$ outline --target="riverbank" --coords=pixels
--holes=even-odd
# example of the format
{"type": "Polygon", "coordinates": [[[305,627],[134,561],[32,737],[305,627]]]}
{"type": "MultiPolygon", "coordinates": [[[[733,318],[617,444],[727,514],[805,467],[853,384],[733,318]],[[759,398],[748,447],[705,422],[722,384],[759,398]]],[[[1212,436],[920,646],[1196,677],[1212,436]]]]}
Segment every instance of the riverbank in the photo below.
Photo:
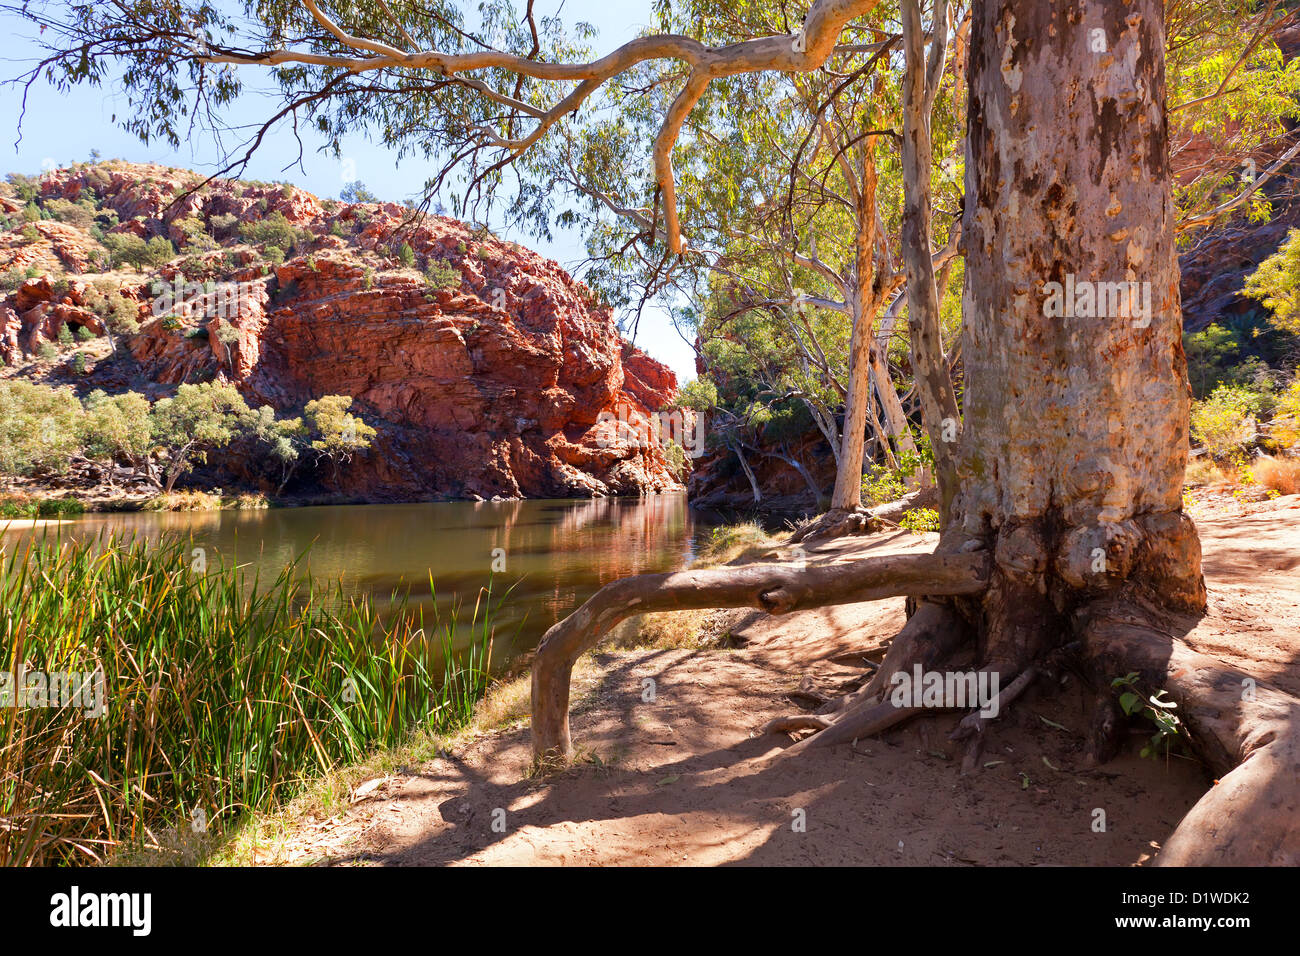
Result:
{"type": "MultiPolygon", "coordinates": [[[[1212,782],[1191,759],[1154,761],[1137,756],[1141,741],[1099,769],[1084,765],[1085,691],[1070,679],[1056,689],[1034,688],[999,720],[982,768],[970,777],[959,776],[960,755],[946,739],[957,715],[920,720],[857,745],[810,752],[795,762],[772,761],[789,738],[756,735],[766,720],[800,710],[789,696],[798,690],[833,693],[864,674],[863,658],[877,658],[903,619],[903,601],[899,599],[792,614],[778,619],[752,611],[714,621],[709,637],[677,647],[601,648],[583,658],[574,675],[573,732],[581,753],[572,769],[542,778],[530,776],[526,681],[489,693],[472,734],[394,759],[376,756],[359,776],[341,776],[335,801],[316,801],[309,811],[265,817],[215,859],[219,862],[328,865],[501,864],[577,864],[1140,865],[1149,861],[1178,821],[1212,782]],[[1107,811],[1107,832],[1092,829],[1098,807],[1107,811]],[[654,682],[654,701],[643,699],[647,679],[654,682]]],[[[1186,640],[1199,651],[1243,667],[1294,693],[1300,686],[1300,496],[1255,503],[1236,501],[1192,506],[1205,551],[1210,610],[1186,640]]],[[[928,550],[935,538],[897,532],[836,541],[808,557],[928,550]]]]}
{"type": "MultiPolygon", "coordinates": [[[[462,497],[443,496],[374,498],[338,493],[289,494],[276,496],[245,489],[227,493],[222,488],[181,490],[168,493],[156,489],[144,492],[121,489],[105,494],[100,487],[79,488],[63,484],[54,487],[11,480],[8,491],[0,492],[0,517],[72,516],[89,513],[107,514],[144,512],[223,511],[331,506],[495,502],[551,500],[498,495],[490,498],[473,495],[462,497]]],[[[567,500],[603,498],[635,500],[648,497],[677,496],[679,491],[623,495],[580,495],[567,500]]],[[[781,516],[798,517],[794,511],[781,516]]]]}

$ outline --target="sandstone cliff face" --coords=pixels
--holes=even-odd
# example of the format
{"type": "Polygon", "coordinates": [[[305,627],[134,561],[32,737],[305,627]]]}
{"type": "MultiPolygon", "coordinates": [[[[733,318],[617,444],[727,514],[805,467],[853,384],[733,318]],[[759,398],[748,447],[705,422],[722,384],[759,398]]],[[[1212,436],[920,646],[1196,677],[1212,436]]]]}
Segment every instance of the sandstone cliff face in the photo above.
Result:
{"type": "MultiPolygon", "coordinates": [[[[43,195],[75,200],[91,191],[121,219],[113,230],[171,238],[181,254],[149,276],[118,273],[93,277],[98,288],[109,277],[138,308],[141,330],[123,343],[134,363],[129,376],[159,394],[185,381],[224,380],[235,384],[249,401],[288,413],[325,394],[347,394],[379,435],[374,447],[340,472],[335,491],[363,498],[573,496],[664,492],[681,488],[661,446],[612,427],[609,418],[645,418],[670,402],[677,386],[673,372],[623,341],[610,314],[555,262],[452,220],[432,215],[413,225],[405,208],[392,204],[326,203],[293,188],[217,182],[169,207],[193,174],[171,169],[114,164],[56,171],[42,180],[43,195]],[[262,221],[277,212],[306,235],[286,261],[273,265],[255,245],[235,239],[229,221],[262,221]],[[193,243],[195,220],[220,242],[193,243]],[[413,267],[398,260],[402,244],[409,245],[413,267]]],[[[0,304],[0,350],[10,365],[57,335],[64,322],[100,331],[98,315],[84,308],[85,279],[78,274],[95,255],[60,231],[59,240],[15,245],[0,253],[0,268],[59,260],[70,275],[64,282],[30,278],[0,304]]],[[[93,370],[83,385],[124,384],[120,362],[93,370]]]]}

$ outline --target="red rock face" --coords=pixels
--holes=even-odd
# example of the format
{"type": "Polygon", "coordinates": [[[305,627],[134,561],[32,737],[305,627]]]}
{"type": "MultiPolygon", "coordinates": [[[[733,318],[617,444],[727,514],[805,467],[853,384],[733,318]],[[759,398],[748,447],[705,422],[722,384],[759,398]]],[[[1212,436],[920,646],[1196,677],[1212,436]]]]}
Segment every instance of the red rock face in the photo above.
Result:
{"type": "MultiPolygon", "coordinates": [[[[554,262],[440,216],[406,224],[407,210],[399,205],[324,203],[295,187],[218,181],[187,197],[196,174],[162,167],[115,163],[53,171],[41,180],[42,196],[75,200],[91,195],[121,220],[111,231],[170,238],[180,255],[153,275],[113,274],[124,295],[141,303],[142,330],[125,342],[136,364],[131,377],[156,396],[181,383],[215,379],[232,382],[253,405],[268,404],[283,414],[297,414],[306,402],[330,394],[346,394],[379,435],[373,448],[340,471],[336,491],[362,498],[568,496],[647,493],[679,489],[662,447],[637,426],[669,403],[677,390],[674,373],[622,340],[608,310],[593,304],[589,291],[554,262]],[[310,237],[285,263],[268,270],[258,249],[240,240],[237,223],[262,221],[277,211],[310,237]],[[222,248],[189,247],[194,220],[202,222],[222,248]],[[405,242],[434,279],[402,265],[393,253],[405,242]],[[633,427],[620,429],[609,421],[621,417],[633,427]]],[[[0,304],[0,349],[13,360],[55,337],[64,322],[102,330],[98,315],[83,307],[84,283],[55,284],[41,276],[27,281],[0,304]]],[[[63,223],[41,221],[39,241],[10,243],[9,267],[59,259],[70,273],[84,274],[102,251],[88,234],[63,223]]]]}
{"type": "MultiPolygon", "coordinates": [[[[670,370],[623,341],[609,312],[591,302],[589,291],[552,261],[439,216],[406,225],[407,209],[390,203],[325,203],[295,187],[220,181],[182,197],[199,179],[184,170],[114,163],[57,170],[42,178],[42,196],[74,200],[93,195],[100,209],[113,209],[120,221],[110,232],[169,237],[180,255],[154,274],[102,273],[140,306],[141,332],[125,340],[135,368],[112,367],[85,386],[141,388],[156,398],[186,381],[229,380],[254,405],[270,405],[283,415],[298,414],[307,401],[331,394],[352,395],[354,407],[379,433],[373,447],[340,470],[335,491],[359,498],[600,496],[680,490],[660,442],[647,440],[638,425],[672,401],[678,383],[670,370]],[[238,223],[264,220],[276,211],[309,236],[296,255],[270,270],[258,249],[239,240],[238,223]],[[393,253],[405,242],[436,278],[403,266],[393,253]],[[197,219],[221,248],[189,246],[197,219]],[[615,427],[620,414],[633,428],[615,427]]],[[[85,307],[85,281],[55,282],[44,276],[27,280],[0,303],[0,351],[14,364],[56,335],[65,323],[103,330],[100,318],[85,307]]],[[[59,260],[69,273],[85,274],[105,253],[87,232],[59,222],[41,221],[38,242],[5,233],[0,265],[10,269],[59,260]]]]}
{"type": "Polygon", "coordinates": [[[441,220],[423,227],[434,237],[451,236],[447,262],[462,273],[461,287],[432,290],[415,272],[375,277],[369,284],[363,267],[326,253],[312,262],[297,258],[277,269],[274,295],[261,288],[241,299],[242,313],[231,322],[240,336],[232,351],[230,377],[253,399],[287,409],[324,394],[347,394],[398,429],[386,435],[379,453],[357,462],[345,490],[377,494],[444,492],[466,497],[632,494],[677,488],[660,446],[641,446],[600,426],[602,414],[626,405],[634,417],[647,417],[669,401],[676,385],[672,372],[621,342],[610,316],[585,302],[581,289],[554,263],[494,241],[469,251],[472,239],[460,225],[441,220]]]}

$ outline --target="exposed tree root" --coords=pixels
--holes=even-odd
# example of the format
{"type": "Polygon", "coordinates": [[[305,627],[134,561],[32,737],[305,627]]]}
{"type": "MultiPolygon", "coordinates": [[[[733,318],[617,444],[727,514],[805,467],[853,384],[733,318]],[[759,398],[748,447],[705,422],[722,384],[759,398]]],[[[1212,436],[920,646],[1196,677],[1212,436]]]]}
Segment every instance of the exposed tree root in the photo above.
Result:
{"type": "Polygon", "coordinates": [[[809,689],[801,688],[786,693],[786,697],[792,700],[806,700],[816,707],[826,704],[831,698],[824,694],[809,689]]]}
{"type": "Polygon", "coordinates": [[[789,757],[795,756],[807,750],[821,748],[873,736],[893,727],[926,710],[918,707],[898,707],[888,700],[881,702],[867,700],[859,703],[826,728],[786,749],[782,755],[789,757]]]}
{"type": "Polygon", "coordinates": [[[1079,617],[1087,654],[1096,667],[1099,679],[1108,680],[1136,670],[1149,689],[1165,688],[1179,704],[1178,714],[1190,731],[1192,744],[1219,779],[1179,824],[1156,859],[1157,865],[1300,865],[1300,701],[1216,659],[1193,651],[1174,635],[1189,630],[1194,621],[1183,619],[1175,633],[1160,627],[1170,619],[1135,602],[1118,600],[1091,605],[1079,617]]]}
{"type": "Polygon", "coordinates": [[[817,716],[828,721],[825,729],[785,750],[784,755],[795,755],[805,750],[829,746],[875,735],[921,712],[923,708],[895,706],[882,690],[871,690],[887,667],[891,674],[898,669],[909,669],[917,663],[927,670],[950,655],[969,633],[963,620],[948,606],[925,601],[895,638],[890,651],[874,679],[865,687],[818,709],[817,716]],[[905,661],[905,667],[895,667],[889,662],[892,656],[897,664],[905,661]]]}
{"type": "Polygon", "coordinates": [[[786,565],[758,565],[638,576],[622,579],[602,588],[571,615],[550,628],[539,646],[532,677],[532,729],[535,760],[540,763],[553,756],[568,758],[572,751],[568,717],[569,688],[572,666],[580,654],[603,638],[613,626],[630,616],[657,611],[731,607],[753,607],[776,614],[802,609],[909,594],[958,596],[980,593],[988,584],[990,557],[986,552],[962,554],[894,555],[825,563],[800,569],[786,565]]]}
{"type": "Polygon", "coordinates": [[[811,714],[802,714],[779,717],[769,721],[760,729],[760,734],[788,733],[803,730],[824,730],[831,725],[831,721],[826,718],[811,714]]]}
{"type": "MultiPolygon", "coordinates": [[[[988,723],[995,718],[985,716],[977,709],[964,717],[948,737],[952,741],[967,741],[967,747],[963,758],[962,769],[963,775],[974,770],[984,746],[985,732],[988,723]]],[[[999,714],[1024,692],[1036,678],[1039,672],[1037,666],[1031,665],[998,693],[996,711],[999,714]]]]}

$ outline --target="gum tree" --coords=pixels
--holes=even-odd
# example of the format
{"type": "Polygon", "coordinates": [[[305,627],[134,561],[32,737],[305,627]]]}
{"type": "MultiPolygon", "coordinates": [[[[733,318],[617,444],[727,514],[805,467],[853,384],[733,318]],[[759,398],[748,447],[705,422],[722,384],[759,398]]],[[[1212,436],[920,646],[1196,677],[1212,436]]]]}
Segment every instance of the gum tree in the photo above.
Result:
{"type": "Polygon", "coordinates": [[[181,384],[173,396],[157,401],[152,408],[151,421],[153,443],[166,461],[161,486],[163,493],[170,494],[179,478],[186,474],[197,464],[205,463],[209,452],[223,449],[243,431],[251,413],[246,403],[233,386],[217,383],[181,384]]]}
{"type": "MultiPolygon", "coordinates": [[[[918,713],[888,701],[889,677],[916,664],[935,671],[964,655],[1001,676],[1003,708],[1038,675],[1077,655],[1100,688],[1093,738],[1096,757],[1110,753],[1121,724],[1108,690],[1111,680],[1135,671],[1142,686],[1171,691],[1200,751],[1221,777],[1176,829],[1159,858],[1163,862],[1300,863],[1299,701],[1264,684],[1244,695],[1246,675],[1192,651],[1180,640],[1206,606],[1198,537],[1180,502],[1190,403],[1183,351],[1166,108],[1164,7],[1159,0],[1087,0],[1067,5],[1031,0],[975,0],[970,35],[963,236],[965,394],[961,415],[938,374],[937,299],[927,221],[913,214],[904,225],[914,356],[947,521],[934,554],[717,569],[628,578],[608,585],[544,636],[533,672],[533,751],[540,762],[569,756],[569,675],[577,656],[633,611],[749,605],[774,612],[899,595],[912,595],[916,607],[871,684],[796,721],[817,731],[776,759],[878,732],[918,713]]],[[[286,92],[286,109],[314,110],[326,133],[364,109],[399,144],[414,122],[428,151],[459,145],[464,160],[497,157],[472,171],[471,187],[489,182],[606,83],[649,60],[671,60],[681,65],[652,147],[657,195],[652,221],[674,256],[684,252],[672,150],[687,116],[715,79],[758,71],[811,72],[831,62],[879,0],[814,0],[803,22],[779,33],[714,48],[682,35],[645,35],[598,59],[554,59],[553,23],[502,21],[507,5],[488,6],[499,44],[452,29],[444,5],[305,2],[301,5],[253,4],[236,20],[207,5],[74,6],[45,24],[55,82],[104,78],[109,57],[127,59],[127,85],[154,108],[137,110],[133,124],[176,128],[175,89],[203,83],[214,108],[237,93],[237,71],[270,67],[286,92]]],[[[924,107],[933,87],[919,0],[902,0],[901,17],[907,59],[904,176],[907,210],[926,209],[930,139],[924,107]]],[[[960,727],[976,760],[986,721],[972,713],[960,727]]],[[[519,186],[526,199],[551,188],[542,183],[519,186]]]]}

